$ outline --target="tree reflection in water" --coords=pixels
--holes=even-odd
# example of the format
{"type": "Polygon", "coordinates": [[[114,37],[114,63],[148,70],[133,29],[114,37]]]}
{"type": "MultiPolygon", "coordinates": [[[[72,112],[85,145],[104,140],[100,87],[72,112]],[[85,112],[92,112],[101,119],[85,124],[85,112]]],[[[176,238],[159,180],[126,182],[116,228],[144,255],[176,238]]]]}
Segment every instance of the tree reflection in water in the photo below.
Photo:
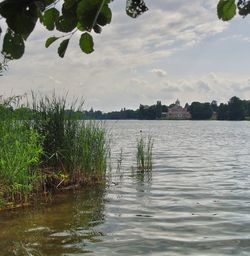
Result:
{"type": "Polygon", "coordinates": [[[105,207],[104,203],[105,189],[105,185],[98,185],[98,186],[86,188],[80,191],[72,192],[66,192],[57,196],[52,204],[36,206],[37,210],[32,208],[13,212],[2,213],[0,226],[1,230],[0,237],[1,243],[0,245],[1,255],[54,255],[52,256],[74,253],[82,253],[87,251],[86,245],[90,243],[96,243],[102,240],[103,233],[98,230],[98,226],[104,222],[105,218],[104,211],[105,207]]]}

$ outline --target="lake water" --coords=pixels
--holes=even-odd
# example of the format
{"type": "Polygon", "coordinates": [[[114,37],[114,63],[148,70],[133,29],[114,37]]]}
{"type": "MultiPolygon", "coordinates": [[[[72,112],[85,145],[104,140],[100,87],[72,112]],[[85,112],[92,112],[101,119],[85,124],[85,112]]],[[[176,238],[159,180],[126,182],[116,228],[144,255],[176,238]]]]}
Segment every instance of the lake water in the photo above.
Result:
{"type": "Polygon", "coordinates": [[[31,255],[38,256],[49,255],[53,256],[74,255],[176,255],[250,255],[250,122],[182,121],[111,121],[106,123],[112,133],[112,170],[107,171],[107,184],[83,189],[75,193],[71,192],[66,192],[56,196],[53,203],[10,213],[0,214],[0,255],[31,255]],[[140,129],[143,135],[151,134],[154,139],[153,162],[153,171],[148,173],[141,173],[136,170],[135,150],[136,140],[140,135],[140,129]]]}

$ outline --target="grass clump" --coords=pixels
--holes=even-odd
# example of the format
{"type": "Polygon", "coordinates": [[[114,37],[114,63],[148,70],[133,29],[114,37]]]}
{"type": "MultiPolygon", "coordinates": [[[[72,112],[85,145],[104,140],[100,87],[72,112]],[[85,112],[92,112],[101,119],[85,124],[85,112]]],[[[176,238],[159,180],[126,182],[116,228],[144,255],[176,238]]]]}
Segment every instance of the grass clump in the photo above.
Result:
{"type": "Polygon", "coordinates": [[[82,146],[82,153],[83,157],[82,166],[82,170],[86,170],[87,174],[93,175],[97,177],[101,177],[106,169],[106,162],[107,158],[108,150],[106,139],[106,131],[102,124],[98,124],[92,121],[88,123],[83,123],[80,130],[80,142],[82,146]]]}
{"type": "Polygon", "coordinates": [[[29,129],[24,122],[19,121],[14,118],[13,111],[10,105],[14,102],[10,100],[0,104],[0,107],[2,115],[0,121],[0,184],[1,182],[0,199],[2,205],[5,197],[6,201],[26,202],[28,195],[33,189],[34,184],[37,182],[38,178],[37,168],[39,163],[42,152],[41,142],[41,138],[37,132],[33,129],[29,129]]]}
{"type": "Polygon", "coordinates": [[[26,202],[31,194],[37,190],[45,192],[56,189],[62,186],[70,186],[90,182],[102,181],[105,176],[108,149],[106,137],[107,133],[102,123],[85,121],[81,120],[83,113],[82,107],[83,103],[76,100],[69,105],[67,101],[67,97],[45,96],[37,96],[33,93],[31,102],[25,106],[17,107],[16,102],[19,102],[19,98],[15,97],[3,101],[0,96],[0,203],[0,207],[7,202],[21,203],[26,202]]]}
{"type": "Polygon", "coordinates": [[[153,141],[152,136],[147,136],[146,138],[141,135],[139,139],[137,141],[137,148],[136,146],[137,152],[136,151],[137,166],[138,170],[144,171],[148,171],[152,170],[152,159],[153,141]]]}
{"type": "Polygon", "coordinates": [[[31,124],[34,129],[44,138],[42,147],[43,147],[44,152],[42,160],[44,166],[49,166],[55,169],[55,170],[63,168],[65,163],[63,160],[67,150],[66,147],[70,144],[68,140],[72,138],[66,136],[66,128],[68,133],[73,136],[76,132],[77,127],[72,113],[75,109],[73,103],[67,110],[66,107],[67,97],[57,97],[54,93],[51,97],[42,95],[38,96],[34,93],[32,93],[32,99],[31,106],[33,113],[33,121],[31,124]]]}
{"type": "Polygon", "coordinates": [[[57,97],[53,94],[51,97],[45,96],[40,96],[38,99],[33,93],[33,101],[32,103],[34,115],[33,125],[39,134],[44,137],[43,146],[44,153],[43,158],[43,163],[44,167],[51,169],[56,173],[63,171],[70,178],[70,182],[80,182],[87,181],[90,179],[99,179],[104,176],[106,168],[107,149],[106,134],[104,127],[96,122],[90,122],[82,120],[83,110],[82,111],[83,101],[74,100],[69,106],[67,102],[67,96],[61,97],[57,97]]]}
{"type": "Polygon", "coordinates": [[[85,182],[92,180],[99,180],[103,178],[106,170],[106,165],[108,149],[106,141],[106,131],[101,123],[79,120],[74,122],[70,121],[65,123],[65,130],[63,142],[61,150],[61,154],[60,163],[62,168],[66,171],[70,178],[72,182],[78,183],[85,182]]]}

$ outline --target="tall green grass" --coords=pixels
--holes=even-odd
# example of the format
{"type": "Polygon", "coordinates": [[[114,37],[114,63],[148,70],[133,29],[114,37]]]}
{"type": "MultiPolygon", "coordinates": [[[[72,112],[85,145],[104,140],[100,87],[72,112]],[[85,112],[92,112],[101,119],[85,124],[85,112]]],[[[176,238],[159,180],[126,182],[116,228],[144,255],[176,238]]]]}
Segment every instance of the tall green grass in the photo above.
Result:
{"type": "Polygon", "coordinates": [[[62,171],[68,174],[72,181],[77,182],[91,178],[98,178],[102,177],[106,169],[106,161],[108,149],[107,145],[106,136],[107,134],[103,125],[96,122],[91,122],[80,120],[83,112],[83,101],[77,99],[68,104],[67,96],[56,97],[54,93],[51,97],[45,96],[37,96],[33,93],[32,104],[34,114],[33,125],[36,130],[44,137],[43,146],[44,153],[43,160],[45,167],[52,168],[54,172],[62,171]]]}
{"type": "Polygon", "coordinates": [[[92,121],[77,120],[73,122],[66,122],[65,127],[65,136],[63,145],[61,162],[63,165],[64,170],[66,170],[69,175],[74,182],[78,182],[85,181],[92,179],[98,179],[103,178],[106,170],[106,166],[108,153],[108,145],[106,139],[106,130],[102,124],[92,121]]]}
{"type": "Polygon", "coordinates": [[[99,180],[104,179],[107,163],[107,159],[109,152],[106,129],[102,123],[85,121],[81,120],[83,102],[75,100],[69,105],[66,97],[46,96],[38,96],[33,93],[31,102],[18,108],[20,102],[18,97],[13,97],[6,100],[0,99],[0,207],[5,199],[8,201],[21,202],[25,202],[30,194],[36,188],[43,188],[47,192],[47,185],[57,187],[66,179],[68,184],[73,184],[99,180]]]}
{"type": "Polygon", "coordinates": [[[152,136],[144,137],[141,135],[139,139],[137,140],[137,144],[136,148],[137,150],[136,154],[137,164],[137,168],[142,171],[148,171],[152,170],[152,159],[153,141],[152,136]]]}
{"type": "MultiPolygon", "coordinates": [[[[63,164],[62,159],[65,154],[65,146],[67,143],[65,134],[66,122],[70,129],[74,129],[76,128],[73,122],[70,118],[70,114],[67,115],[73,107],[72,105],[69,111],[66,110],[66,97],[57,97],[54,93],[51,97],[47,96],[39,95],[32,93],[32,99],[30,105],[33,111],[33,120],[32,124],[35,129],[40,135],[44,137],[43,144],[44,155],[43,156],[43,161],[44,165],[50,166],[55,169],[62,168],[63,164]]],[[[71,131],[75,133],[75,130],[71,131]]]]}
{"type": "Polygon", "coordinates": [[[28,194],[32,191],[34,183],[37,182],[38,177],[37,173],[37,169],[42,151],[41,142],[41,138],[36,131],[28,128],[24,122],[16,120],[13,111],[12,105],[16,99],[14,96],[11,100],[9,97],[7,101],[2,101],[0,105],[1,114],[0,121],[0,182],[1,186],[0,193],[0,197],[22,202],[27,200],[28,194]]]}
{"type": "Polygon", "coordinates": [[[73,158],[74,173],[73,171],[74,178],[79,175],[86,179],[100,179],[104,176],[106,169],[107,164],[108,148],[106,138],[106,131],[102,123],[98,123],[93,121],[82,121],[78,123],[78,131],[75,135],[74,142],[74,146],[75,152],[69,150],[70,161],[73,158]]]}

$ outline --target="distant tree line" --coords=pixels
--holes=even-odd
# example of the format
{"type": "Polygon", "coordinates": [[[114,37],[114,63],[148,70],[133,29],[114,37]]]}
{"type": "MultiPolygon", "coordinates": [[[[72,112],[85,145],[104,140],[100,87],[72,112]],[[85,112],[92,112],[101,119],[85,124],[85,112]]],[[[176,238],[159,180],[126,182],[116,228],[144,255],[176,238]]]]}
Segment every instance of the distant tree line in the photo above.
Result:
{"type": "Polygon", "coordinates": [[[162,113],[168,111],[168,106],[164,105],[163,106],[159,100],[157,104],[149,106],[140,104],[139,108],[135,110],[134,110],[123,108],[119,111],[114,111],[106,113],[102,113],[101,111],[94,111],[91,107],[91,110],[84,113],[86,119],[91,119],[112,120],[121,120],[125,119],[138,120],[152,120],[161,119],[162,117],[162,113]]]}
{"type": "MultiPolygon", "coordinates": [[[[217,120],[243,120],[250,119],[250,100],[242,100],[234,95],[227,103],[222,103],[218,105],[214,99],[211,103],[207,102],[203,103],[195,101],[190,104],[186,104],[185,107],[190,112],[192,120],[208,120],[212,119],[217,120]]],[[[151,120],[164,119],[164,113],[167,113],[169,108],[173,107],[174,104],[168,105],[162,105],[159,100],[156,104],[148,106],[140,104],[139,108],[135,110],[127,109],[124,108],[119,111],[114,111],[106,113],[102,113],[101,111],[94,111],[92,108],[90,111],[86,111],[83,116],[87,119],[114,120],[128,119],[151,120]]]]}
{"type": "MultiPolygon", "coordinates": [[[[219,106],[214,99],[211,103],[207,102],[203,103],[195,101],[190,104],[186,104],[185,107],[190,114],[192,120],[211,120],[209,119],[218,120],[250,120],[250,100],[242,100],[234,95],[227,103],[220,103],[219,106]]],[[[166,105],[162,105],[160,101],[157,101],[157,104],[151,105],[144,105],[140,104],[138,109],[135,110],[122,108],[120,111],[115,111],[104,113],[100,110],[94,111],[92,107],[89,111],[82,112],[78,111],[72,113],[72,110],[67,110],[66,114],[75,119],[79,119],[108,120],[124,120],[128,119],[141,120],[150,120],[165,119],[169,108],[171,108],[176,104],[166,105]]],[[[20,107],[16,109],[10,108],[3,108],[0,102],[0,114],[1,116],[7,113],[6,110],[15,113],[17,117],[22,119],[27,118],[32,119],[32,110],[27,107],[20,107]]]]}
{"type": "Polygon", "coordinates": [[[234,95],[228,102],[229,103],[222,103],[218,106],[216,101],[212,101],[211,103],[205,103],[193,102],[188,109],[190,112],[193,120],[204,120],[214,118],[212,119],[223,120],[249,120],[250,118],[250,100],[242,100],[234,95]]]}

